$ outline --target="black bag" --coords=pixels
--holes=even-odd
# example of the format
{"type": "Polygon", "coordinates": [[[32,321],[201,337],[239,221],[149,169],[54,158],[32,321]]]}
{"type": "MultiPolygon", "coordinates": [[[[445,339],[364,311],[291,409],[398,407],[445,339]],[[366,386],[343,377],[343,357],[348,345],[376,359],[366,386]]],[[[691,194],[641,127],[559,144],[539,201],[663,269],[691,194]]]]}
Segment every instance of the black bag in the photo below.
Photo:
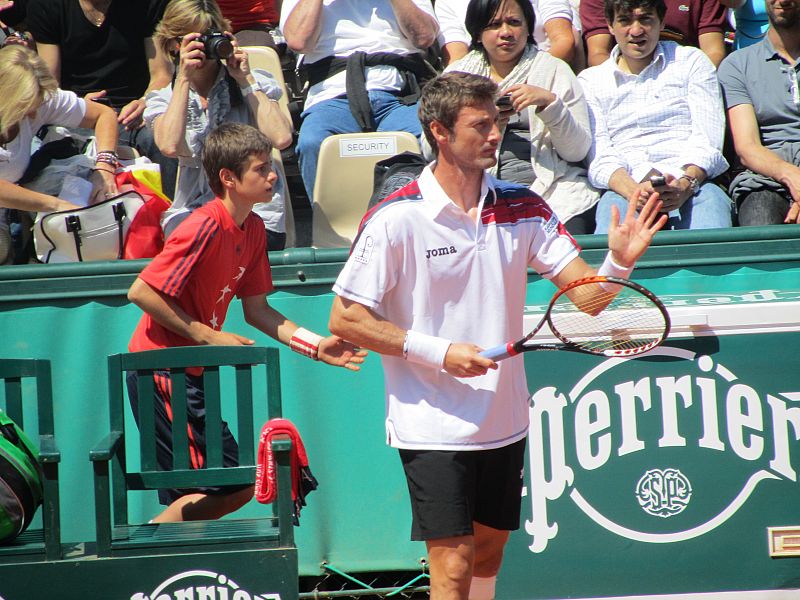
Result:
{"type": "Polygon", "coordinates": [[[22,430],[4,411],[0,410],[0,543],[8,542],[14,539],[28,527],[37,509],[41,503],[43,494],[42,477],[36,448],[22,430]]]}
{"type": "Polygon", "coordinates": [[[427,163],[422,154],[407,151],[376,162],[374,169],[374,179],[373,192],[368,205],[368,210],[399,189],[415,180],[419,177],[427,163]]]}

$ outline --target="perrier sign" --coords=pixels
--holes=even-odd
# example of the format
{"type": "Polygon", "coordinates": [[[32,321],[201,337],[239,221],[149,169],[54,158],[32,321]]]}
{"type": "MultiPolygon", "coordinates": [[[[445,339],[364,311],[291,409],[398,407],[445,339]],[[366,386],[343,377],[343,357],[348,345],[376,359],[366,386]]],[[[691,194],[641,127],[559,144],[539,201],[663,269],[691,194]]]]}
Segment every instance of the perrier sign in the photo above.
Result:
{"type": "Polygon", "coordinates": [[[521,527],[512,540],[511,570],[519,568],[521,537],[528,547],[528,568],[563,569],[561,582],[551,586],[554,577],[536,577],[536,586],[520,597],[591,597],[715,590],[714,579],[726,582],[747,581],[726,589],[771,589],[784,586],[773,576],[756,573],[761,568],[791,569],[795,574],[785,587],[797,587],[800,560],[776,561],[767,556],[766,527],[772,525],[800,525],[800,508],[797,479],[800,462],[800,333],[715,336],[672,342],[638,359],[604,359],[564,353],[532,353],[526,362],[531,395],[528,470],[521,527]],[[591,562],[606,564],[602,578],[580,582],[581,574],[591,572],[591,562]],[[673,569],[682,579],[664,576],[665,568],[684,560],[685,566],[673,569]],[[764,511],[766,487],[774,500],[775,514],[764,511]],[[789,504],[795,505],[794,522],[784,522],[789,504]],[[723,573],[731,556],[739,556],[730,573],[723,573]],[[722,548],[713,547],[723,539],[737,541],[722,548]],[[619,550],[620,561],[605,555],[619,550]],[[756,522],[745,531],[741,524],[756,522]]]}

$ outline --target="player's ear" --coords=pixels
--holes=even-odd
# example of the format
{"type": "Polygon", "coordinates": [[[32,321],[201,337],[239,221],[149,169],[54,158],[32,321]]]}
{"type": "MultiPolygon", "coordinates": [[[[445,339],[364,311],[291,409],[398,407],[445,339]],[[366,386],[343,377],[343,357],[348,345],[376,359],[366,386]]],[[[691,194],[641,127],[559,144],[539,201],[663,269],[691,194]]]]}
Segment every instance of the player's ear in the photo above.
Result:
{"type": "Polygon", "coordinates": [[[219,179],[223,187],[231,190],[234,186],[236,178],[235,173],[230,169],[226,168],[222,168],[219,172],[219,179]]]}
{"type": "Polygon", "coordinates": [[[430,131],[438,145],[440,148],[442,146],[442,142],[447,140],[450,136],[450,132],[440,121],[433,119],[430,124],[430,131]]]}

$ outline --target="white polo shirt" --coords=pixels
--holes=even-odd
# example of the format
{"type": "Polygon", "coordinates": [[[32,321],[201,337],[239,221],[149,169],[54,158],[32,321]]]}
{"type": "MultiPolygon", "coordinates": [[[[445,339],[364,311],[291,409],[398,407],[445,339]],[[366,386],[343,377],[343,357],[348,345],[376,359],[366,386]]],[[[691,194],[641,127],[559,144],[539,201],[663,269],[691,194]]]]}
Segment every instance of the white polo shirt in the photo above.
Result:
{"type": "MultiPolygon", "coordinates": [[[[350,256],[333,288],[335,294],[366,306],[399,327],[460,342],[470,342],[486,348],[521,337],[528,265],[548,279],[554,276],[579,254],[579,248],[543,200],[526,188],[485,176],[481,190],[480,217],[477,223],[453,203],[438,184],[429,165],[418,180],[399,190],[373,209],[364,219],[350,256]]],[[[455,378],[444,371],[406,361],[400,357],[382,356],[385,375],[387,441],[392,447],[416,449],[471,450],[503,447],[525,437],[528,424],[528,391],[522,358],[514,358],[499,362],[499,368],[475,378],[455,378]]]]}

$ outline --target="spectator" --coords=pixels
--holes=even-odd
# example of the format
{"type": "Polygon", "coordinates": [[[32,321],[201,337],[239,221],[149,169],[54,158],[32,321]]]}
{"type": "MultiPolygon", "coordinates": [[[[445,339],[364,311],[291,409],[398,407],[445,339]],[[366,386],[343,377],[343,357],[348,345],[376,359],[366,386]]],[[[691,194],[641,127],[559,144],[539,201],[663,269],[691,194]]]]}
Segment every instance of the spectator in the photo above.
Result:
{"type": "MultiPolygon", "coordinates": [[[[528,267],[533,268],[560,289],[575,280],[598,274],[581,259],[577,246],[542,199],[521,186],[499,182],[484,172],[495,160],[493,149],[501,141],[494,102],[498,87],[487,78],[452,71],[425,85],[419,111],[426,137],[438,157],[421,175],[365,216],[349,258],[336,281],[330,321],[331,331],[382,354],[386,394],[386,429],[388,445],[398,449],[411,497],[412,539],[426,541],[432,599],[494,600],[496,582],[509,532],[519,528],[529,404],[524,362],[517,357],[497,363],[479,354],[483,348],[521,337],[528,267]]],[[[659,202],[654,194],[635,220],[631,210],[622,223],[615,220],[608,237],[609,253],[599,273],[627,277],[666,218],[656,216],[659,202]]]]}
{"type": "Polygon", "coordinates": [[[599,193],[589,185],[585,168],[579,164],[585,157],[591,145],[591,137],[588,112],[582,89],[571,69],[563,61],[537,49],[531,35],[535,16],[529,0],[472,0],[467,11],[466,26],[471,38],[472,51],[445,70],[463,71],[488,77],[498,83],[500,92],[510,98],[511,106],[501,113],[501,123],[504,127],[502,141],[498,148],[498,163],[489,170],[500,179],[522,183],[544,198],[572,234],[594,233],[594,207],[599,198],[599,193]]]}
{"type": "Polygon", "coordinates": [[[430,0],[339,0],[332,2],[321,0],[284,0],[281,15],[281,28],[290,50],[304,54],[309,86],[300,128],[297,151],[301,174],[308,196],[312,201],[320,143],[329,135],[367,131],[407,131],[419,137],[421,128],[416,112],[419,84],[434,73],[419,52],[435,43],[438,27],[430,0]]]}
{"type": "Polygon", "coordinates": [[[280,11],[280,0],[216,0],[224,17],[230,21],[232,32],[241,46],[268,46],[278,50],[278,44],[273,35],[279,23],[280,11]]]}
{"type": "MultiPolygon", "coordinates": [[[[221,331],[228,308],[233,296],[240,297],[245,320],[254,327],[305,356],[357,371],[366,353],[333,336],[324,338],[299,327],[268,304],[266,296],[272,289],[271,273],[266,253],[266,237],[260,219],[250,211],[269,194],[276,179],[270,168],[272,146],[267,137],[254,128],[236,123],[225,123],[208,135],[202,159],[207,178],[218,197],[194,213],[180,224],[163,249],[142,271],[129,290],[128,298],[145,312],[129,342],[129,350],[134,352],[168,347],[198,345],[252,345],[254,341],[238,334],[221,331]]],[[[204,488],[191,490],[159,490],[159,500],[168,507],[152,521],[163,522],[218,518],[239,508],[253,497],[253,485],[241,487],[204,488]]],[[[205,413],[202,372],[191,368],[187,373],[188,426],[191,430],[193,467],[202,468],[205,455],[205,413]]],[[[170,387],[157,385],[156,400],[157,461],[162,470],[172,469],[170,387]]],[[[237,444],[226,424],[222,431],[224,466],[236,466],[238,453],[237,444]]],[[[138,417],[136,373],[130,373],[127,382],[134,414],[138,417]]]]}
{"type": "Polygon", "coordinates": [[[732,10],[732,19],[735,30],[733,48],[738,49],[752,45],[763,39],[769,27],[769,23],[766,8],[766,0],[719,0],[722,4],[732,10]]]}
{"type": "Polygon", "coordinates": [[[154,29],[161,17],[167,0],[147,0],[140,2],[117,0],[30,0],[27,13],[28,28],[35,38],[37,50],[63,88],[112,107],[118,114],[119,138],[121,143],[130,146],[160,165],[163,190],[171,198],[174,193],[177,163],[164,157],[155,145],[151,132],[143,127],[144,96],[148,92],[169,84],[172,69],[167,57],[156,51],[152,37],[154,29]]]}
{"type": "Polygon", "coordinates": [[[721,95],[714,67],[700,50],[668,41],[659,41],[666,7],[663,0],[609,0],[606,5],[606,17],[617,44],[604,64],[588,68],[579,75],[588,102],[594,140],[590,153],[589,180],[596,187],[610,190],[603,194],[597,208],[597,233],[607,233],[611,218],[611,207],[615,205],[624,213],[632,197],[640,207],[655,190],[649,180],[650,175],[664,175],[664,186],[657,190],[670,217],[668,227],[675,229],[695,229],[731,226],[731,200],[711,179],[723,173],[728,166],[721,152],[725,125],[721,95]]]}
{"type": "Polygon", "coordinates": [[[32,141],[37,131],[45,125],[94,128],[98,150],[104,151],[90,177],[94,187],[93,202],[117,192],[113,173],[115,167],[107,162],[116,147],[117,133],[115,113],[109,108],[78,98],[74,93],[60,90],[45,63],[32,51],[17,44],[0,49],[0,89],[4,90],[0,98],[0,206],[4,207],[0,212],[0,263],[6,262],[10,248],[10,237],[7,219],[7,208],[35,212],[50,212],[75,208],[75,205],[55,197],[25,189],[15,183],[23,176],[30,162],[32,141]]]}
{"type": "MultiPolygon", "coordinates": [[[[584,50],[576,48],[573,21],[573,12],[568,0],[530,0],[534,13],[533,39],[538,48],[572,65],[578,52],[584,50]]],[[[439,39],[445,63],[450,64],[467,54],[472,41],[466,26],[466,16],[469,0],[437,0],[434,7],[441,29],[439,39]]]]}
{"type": "MultiPolygon", "coordinates": [[[[156,31],[155,40],[163,52],[178,59],[174,84],[148,94],[145,120],[153,130],[156,142],[164,155],[179,158],[181,173],[173,204],[165,214],[162,224],[167,235],[192,210],[213,199],[214,193],[200,165],[201,151],[207,134],[222,122],[233,121],[257,126],[280,150],[292,143],[292,127],[276,101],[282,92],[277,81],[264,71],[251,71],[246,53],[221,33],[230,29],[214,0],[171,0],[156,31]],[[203,36],[217,31],[216,42],[227,49],[226,57],[214,56],[212,45],[203,43],[203,36]]],[[[270,250],[282,249],[285,242],[284,202],[285,182],[281,182],[272,201],[258,204],[255,208],[268,230],[270,250]]]]}
{"type": "MultiPolygon", "coordinates": [[[[25,31],[27,27],[24,23],[28,0],[0,0],[0,11],[2,18],[0,22],[0,29],[3,31],[0,34],[0,44],[5,45],[11,43],[29,42],[29,34],[25,31]]],[[[26,43],[22,44],[27,46],[31,44],[26,43]]]]}
{"type": "MultiPolygon", "coordinates": [[[[663,26],[661,38],[666,41],[675,41],[682,45],[697,47],[704,51],[715,67],[719,65],[725,56],[724,32],[727,25],[726,8],[717,0],[666,0],[666,15],[662,18],[663,26]]],[[[587,50],[587,61],[589,66],[599,65],[607,59],[614,44],[614,37],[609,31],[604,8],[604,0],[580,0],[580,17],[587,50]]]]}
{"type": "Polygon", "coordinates": [[[800,223],[800,85],[798,81],[798,58],[800,54],[800,7],[795,3],[787,4],[778,0],[766,0],[766,7],[770,26],[765,38],[759,43],[734,52],[721,65],[719,75],[725,97],[735,151],[745,169],[734,178],[730,186],[730,192],[738,208],[739,225],[763,225],[785,223],[800,223]]]}

